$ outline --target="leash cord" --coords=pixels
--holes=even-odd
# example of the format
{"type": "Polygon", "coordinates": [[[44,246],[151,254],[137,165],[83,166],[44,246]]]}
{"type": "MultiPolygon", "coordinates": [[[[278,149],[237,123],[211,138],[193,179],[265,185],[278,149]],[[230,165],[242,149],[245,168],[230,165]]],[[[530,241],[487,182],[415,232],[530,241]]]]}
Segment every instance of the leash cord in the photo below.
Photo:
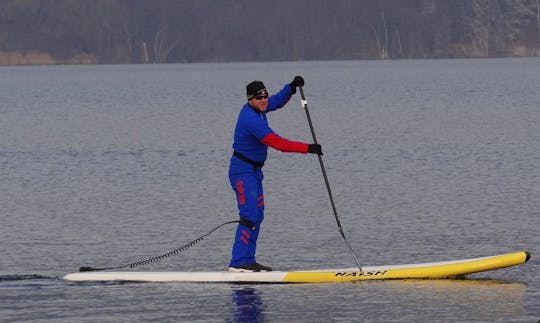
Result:
{"type": "Polygon", "coordinates": [[[132,269],[136,267],[142,266],[157,262],[169,257],[176,255],[181,252],[192,247],[201,241],[206,237],[225,225],[235,223],[240,223],[240,220],[233,221],[229,221],[221,224],[217,226],[207,233],[188,243],[166,253],[147,259],[116,267],[109,267],[97,268],[85,266],[79,268],[79,272],[92,271],[110,270],[126,268],[128,267],[132,269]]]}

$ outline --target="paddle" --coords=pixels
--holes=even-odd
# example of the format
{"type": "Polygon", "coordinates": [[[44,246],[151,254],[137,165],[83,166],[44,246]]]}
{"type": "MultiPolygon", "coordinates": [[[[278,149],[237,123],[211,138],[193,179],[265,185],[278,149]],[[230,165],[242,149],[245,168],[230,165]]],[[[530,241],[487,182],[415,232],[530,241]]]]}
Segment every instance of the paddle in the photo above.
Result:
{"type": "MultiPolygon", "coordinates": [[[[321,155],[318,155],[319,162],[331,204],[336,222],[340,233],[343,239],[347,245],[350,251],[359,270],[362,271],[359,261],[352,247],[348,241],[342,228],[342,226],[338,216],[336,207],[333,198],[332,193],[327,175],[325,169],[322,157],[321,155]]],[[[305,110],[314,143],[318,144],[315,133],[313,125],[308,108],[306,99],[303,91],[303,87],[299,85],[299,89],[301,96],[302,101],[301,102],[302,106],[305,110]]]]}

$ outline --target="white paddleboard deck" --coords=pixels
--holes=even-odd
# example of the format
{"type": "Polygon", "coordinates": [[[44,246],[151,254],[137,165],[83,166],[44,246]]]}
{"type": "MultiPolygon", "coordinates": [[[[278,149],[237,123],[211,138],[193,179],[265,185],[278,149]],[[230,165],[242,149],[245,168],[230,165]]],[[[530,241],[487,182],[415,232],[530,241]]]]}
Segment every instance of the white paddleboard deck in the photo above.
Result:
{"type": "Polygon", "coordinates": [[[302,283],[335,282],[392,279],[423,279],[452,278],[474,273],[523,264],[529,260],[530,254],[525,251],[511,253],[487,257],[438,262],[399,265],[371,266],[362,267],[362,272],[355,268],[328,269],[316,270],[259,272],[243,273],[220,271],[186,272],[173,271],[165,272],[119,271],[93,271],[72,273],[64,276],[64,280],[77,282],[104,281],[157,282],[205,282],[228,283],[236,282],[257,283],[302,283]]]}

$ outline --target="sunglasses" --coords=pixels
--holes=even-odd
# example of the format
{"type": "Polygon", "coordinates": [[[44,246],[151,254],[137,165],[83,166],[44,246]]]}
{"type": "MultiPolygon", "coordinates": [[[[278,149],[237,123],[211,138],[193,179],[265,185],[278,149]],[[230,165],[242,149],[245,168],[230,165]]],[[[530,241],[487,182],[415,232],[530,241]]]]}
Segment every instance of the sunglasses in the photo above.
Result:
{"type": "Polygon", "coordinates": [[[265,94],[265,95],[253,97],[257,100],[261,100],[266,99],[268,98],[268,94],[265,94]]]}

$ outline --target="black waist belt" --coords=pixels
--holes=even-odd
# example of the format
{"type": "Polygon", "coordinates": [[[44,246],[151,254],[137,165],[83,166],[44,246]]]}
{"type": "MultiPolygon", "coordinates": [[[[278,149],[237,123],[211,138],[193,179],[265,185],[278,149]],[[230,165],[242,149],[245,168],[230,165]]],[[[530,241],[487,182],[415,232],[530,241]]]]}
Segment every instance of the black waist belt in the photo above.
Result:
{"type": "Polygon", "coordinates": [[[233,155],[239,159],[256,167],[262,168],[264,164],[264,161],[262,162],[252,160],[246,157],[240,153],[236,151],[234,151],[233,155]]]}

